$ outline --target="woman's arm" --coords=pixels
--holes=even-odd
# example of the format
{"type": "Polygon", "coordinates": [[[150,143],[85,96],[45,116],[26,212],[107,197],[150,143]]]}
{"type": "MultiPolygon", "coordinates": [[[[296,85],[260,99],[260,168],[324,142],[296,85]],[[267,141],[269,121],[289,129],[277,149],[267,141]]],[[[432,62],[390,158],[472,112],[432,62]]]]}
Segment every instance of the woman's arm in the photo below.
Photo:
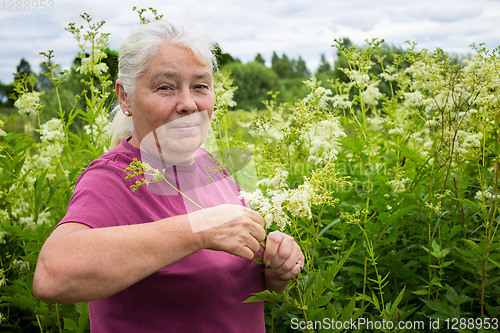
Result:
{"type": "Polygon", "coordinates": [[[186,215],[172,217],[149,223],[93,229],[79,223],[67,223],[58,227],[46,241],[40,253],[34,277],[33,287],[35,295],[41,299],[64,303],[71,303],[101,299],[113,295],[165,267],[203,248],[225,251],[251,260],[265,237],[264,224],[259,214],[245,207],[233,205],[222,205],[186,215]]]}

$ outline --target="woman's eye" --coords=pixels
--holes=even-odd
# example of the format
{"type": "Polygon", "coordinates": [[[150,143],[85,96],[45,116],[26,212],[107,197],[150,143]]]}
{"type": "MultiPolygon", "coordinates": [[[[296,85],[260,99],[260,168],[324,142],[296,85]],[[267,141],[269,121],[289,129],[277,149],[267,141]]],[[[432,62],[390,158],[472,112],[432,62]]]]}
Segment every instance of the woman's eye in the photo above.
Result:
{"type": "Polygon", "coordinates": [[[172,88],[168,86],[161,86],[156,89],[158,90],[171,90],[172,88]]]}

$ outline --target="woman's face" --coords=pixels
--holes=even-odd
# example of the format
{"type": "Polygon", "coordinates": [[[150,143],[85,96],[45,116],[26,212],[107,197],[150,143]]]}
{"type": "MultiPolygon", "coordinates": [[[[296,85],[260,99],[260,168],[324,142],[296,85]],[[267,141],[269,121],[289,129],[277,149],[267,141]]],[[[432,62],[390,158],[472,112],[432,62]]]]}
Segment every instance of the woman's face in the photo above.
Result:
{"type": "Polygon", "coordinates": [[[165,43],[150,61],[143,75],[136,80],[135,91],[130,95],[118,93],[122,107],[131,112],[133,119],[134,129],[130,143],[136,147],[156,145],[157,150],[162,150],[162,154],[176,154],[180,155],[195,151],[205,140],[215,101],[211,70],[210,66],[200,63],[195,57],[191,50],[178,45],[165,43]],[[126,102],[124,106],[122,99],[126,102]]]}

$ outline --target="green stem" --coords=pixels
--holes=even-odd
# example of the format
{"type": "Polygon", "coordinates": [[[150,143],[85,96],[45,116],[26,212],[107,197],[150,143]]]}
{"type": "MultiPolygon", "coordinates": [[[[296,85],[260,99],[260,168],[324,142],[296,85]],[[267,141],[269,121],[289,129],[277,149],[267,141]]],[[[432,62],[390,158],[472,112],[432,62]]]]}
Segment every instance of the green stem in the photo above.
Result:
{"type": "Polygon", "coordinates": [[[57,320],[57,324],[59,331],[59,333],[62,333],[63,331],[62,329],[60,319],[61,321],[59,309],[59,304],[57,303],[55,303],[56,316],[57,320]]]}

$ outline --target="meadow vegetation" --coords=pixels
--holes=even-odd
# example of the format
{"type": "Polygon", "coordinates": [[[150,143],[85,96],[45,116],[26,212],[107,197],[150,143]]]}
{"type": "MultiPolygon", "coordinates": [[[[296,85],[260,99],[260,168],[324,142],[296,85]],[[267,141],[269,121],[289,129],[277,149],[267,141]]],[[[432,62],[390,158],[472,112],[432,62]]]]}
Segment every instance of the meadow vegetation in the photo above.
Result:
{"type": "MultiPolygon", "coordinates": [[[[324,62],[312,77],[297,63],[286,70],[296,73],[284,77],[258,60],[245,64],[233,60],[222,66],[216,76],[216,106],[206,147],[215,153],[242,187],[242,197],[265,218],[268,231],[280,229],[296,238],[306,256],[304,271],[292,281],[284,294],[264,292],[252,296],[248,301],[266,301],[266,324],[269,332],[326,331],[330,322],[332,332],[346,330],[332,323],[360,320],[387,324],[383,327],[350,327],[351,331],[420,331],[409,326],[398,328],[400,322],[423,322],[428,332],[439,319],[440,328],[451,328],[452,318],[461,318],[456,327],[459,331],[493,331],[495,317],[498,330],[500,311],[499,162],[500,140],[500,50],[489,50],[480,45],[472,46],[472,56],[458,60],[439,50],[421,50],[413,43],[405,50],[387,46],[375,38],[361,48],[339,38],[332,43],[339,55],[334,67],[324,62]]],[[[0,329],[15,332],[88,332],[88,312],[86,304],[58,304],[40,301],[32,293],[33,272],[41,246],[65,212],[77,178],[87,165],[109,148],[110,110],[114,102],[112,64],[105,61],[113,52],[106,48],[108,35],[102,32],[104,24],[84,14],[81,25],[71,23],[67,28],[80,47],[79,60],[70,71],[61,71],[53,61],[57,51],[46,51],[45,74],[51,85],[47,90],[38,90],[35,75],[18,75],[13,85],[15,105],[0,121],[0,329]]]]}

